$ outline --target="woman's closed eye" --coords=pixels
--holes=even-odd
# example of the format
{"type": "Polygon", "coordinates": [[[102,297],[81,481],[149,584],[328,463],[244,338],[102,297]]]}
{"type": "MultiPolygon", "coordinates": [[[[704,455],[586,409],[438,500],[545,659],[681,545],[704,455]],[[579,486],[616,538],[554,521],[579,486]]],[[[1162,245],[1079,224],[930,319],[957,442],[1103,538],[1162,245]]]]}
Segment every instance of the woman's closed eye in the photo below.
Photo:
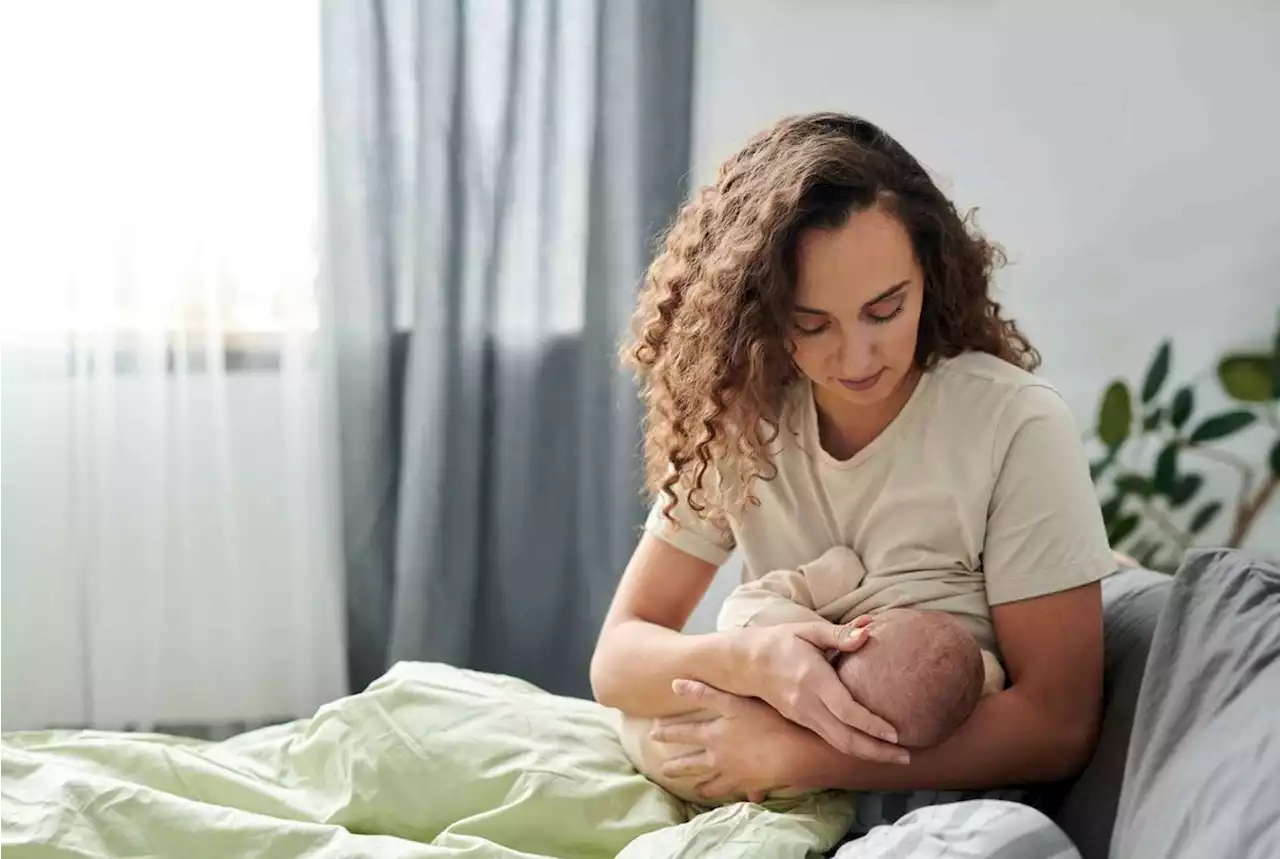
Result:
{"type": "Polygon", "coordinates": [[[822,333],[828,329],[831,324],[829,320],[815,321],[810,320],[808,321],[797,321],[794,323],[796,332],[802,336],[812,336],[822,333]]]}
{"type": "Polygon", "coordinates": [[[868,321],[874,324],[882,324],[890,321],[901,313],[905,305],[905,295],[900,293],[894,296],[884,299],[866,308],[865,315],[868,321]]]}

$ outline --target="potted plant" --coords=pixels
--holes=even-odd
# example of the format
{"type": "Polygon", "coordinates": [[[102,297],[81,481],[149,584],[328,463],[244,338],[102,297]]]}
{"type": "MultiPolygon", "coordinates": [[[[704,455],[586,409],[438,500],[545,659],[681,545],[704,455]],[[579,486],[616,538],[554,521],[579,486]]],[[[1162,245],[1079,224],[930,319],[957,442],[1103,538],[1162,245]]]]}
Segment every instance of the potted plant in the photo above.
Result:
{"type": "Polygon", "coordinates": [[[1183,555],[1212,524],[1228,517],[1228,537],[1216,545],[1239,547],[1245,542],[1263,511],[1273,502],[1280,488],[1280,324],[1269,350],[1233,351],[1220,357],[1208,378],[1172,385],[1173,344],[1167,338],[1156,347],[1139,389],[1121,378],[1110,383],[1103,392],[1091,436],[1101,455],[1090,465],[1111,544],[1152,569],[1175,570],[1183,555]],[[1207,469],[1225,470],[1237,485],[1222,498],[1208,491],[1207,469]],[[1201,404],[1206,383],[1218,386],[1231,405],[1206,413],[1201,404]],[[1246,456],[1229,449],[1226,443],[1246,434],[1255,439],[1261,433],[1260,455],[1246,456]]]}

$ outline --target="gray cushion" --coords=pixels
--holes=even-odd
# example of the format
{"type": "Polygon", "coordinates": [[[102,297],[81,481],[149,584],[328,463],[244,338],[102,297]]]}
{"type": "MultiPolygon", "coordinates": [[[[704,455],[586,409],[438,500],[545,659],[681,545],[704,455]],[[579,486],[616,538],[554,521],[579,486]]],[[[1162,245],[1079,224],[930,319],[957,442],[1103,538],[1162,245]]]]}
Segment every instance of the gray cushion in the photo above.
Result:
{"type": "Polygon", "coordinates": [[[1121,789],[1129,739],[1149,649],[1159,616],[1171,589],[1172,577],[1143,569],[1125,569],[1103,580],[1105,674],[1104,687],[1104,716],[1098,744],[1089,766],[1067,789],[1054,813],[1055,820],[1075,843],[1084,859],[1106,859],[1121,789]]]}
{"type": "Polygon", "coordinates": [[[1190,552],[1177,574],[1155,631],[1136,709],[1111,853],[1125,859],[1217,859],[1274,859],[1280,855],[1280,641],[1280,567],[1234,550],[1190,552]]]}

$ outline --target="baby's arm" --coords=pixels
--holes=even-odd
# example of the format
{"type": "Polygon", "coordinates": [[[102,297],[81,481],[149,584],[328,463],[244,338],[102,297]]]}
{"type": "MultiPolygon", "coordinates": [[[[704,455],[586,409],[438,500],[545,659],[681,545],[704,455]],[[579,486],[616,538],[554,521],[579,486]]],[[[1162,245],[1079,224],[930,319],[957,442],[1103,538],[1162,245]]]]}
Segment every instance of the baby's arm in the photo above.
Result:
{"type": "Polygon", "coordinates": [[[803,575],[799,570],[777,570],[768,573],[756,580],[739,585],[725,600],[718,615],[717,628],[723,630],[753,626],[769,626],[787,623],[801,623],[824,619],[814,608],[803,575]]]}
{"type": "Polygon", "coordinates": [[[845,611],[837,609],[839,602],[861,583],[865,573],[860,560],[852,550],[841,545],[825,552],[820,558],[797,569],[775,570],[736,588],[724,602],[718,618],[717,627],[722,630],[750,626],[764,626],[821,620],[838,624],[845,611]],[[830,606],[834,611],[825,611],[830,606]]]}

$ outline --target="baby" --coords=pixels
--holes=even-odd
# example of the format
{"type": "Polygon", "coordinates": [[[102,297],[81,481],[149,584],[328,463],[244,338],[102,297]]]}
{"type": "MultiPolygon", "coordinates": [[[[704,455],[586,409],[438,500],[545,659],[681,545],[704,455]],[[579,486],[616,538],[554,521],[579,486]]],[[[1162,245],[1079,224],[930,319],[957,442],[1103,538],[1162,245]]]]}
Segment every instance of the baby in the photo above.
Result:
{"type": "MultiPolygon", "coordinates": [[[[972,634],[951,614],[896,607],[871,611],[868,642],[855,653],[830,653],[837,675],[856,701],[894,726],[904,747],[928,748],[944,742],[968,717],[981,697],[1004,688],[1005,675],[995,655],[982,649],[972,634]]],[[[723,605],[716,624],[719,630],[821,620],[845,624],[868,612],[859,603],[857,589],[866,575],[860,559],[850,548],[839,546],[796,570],[776,570],[734,589],[723,605]]],[[[635,768],[680,798],[702,805],[712,804],[695,793],[700,777],[667,778],[661,774],[662,763],[696,750],[684,746],[654,741],[648,736],[654,720],[624,716],[620,739],[635,768]]],[[[798,796],[802,792],[789,789],[770,793],[770,800],[798,796]]]]}

